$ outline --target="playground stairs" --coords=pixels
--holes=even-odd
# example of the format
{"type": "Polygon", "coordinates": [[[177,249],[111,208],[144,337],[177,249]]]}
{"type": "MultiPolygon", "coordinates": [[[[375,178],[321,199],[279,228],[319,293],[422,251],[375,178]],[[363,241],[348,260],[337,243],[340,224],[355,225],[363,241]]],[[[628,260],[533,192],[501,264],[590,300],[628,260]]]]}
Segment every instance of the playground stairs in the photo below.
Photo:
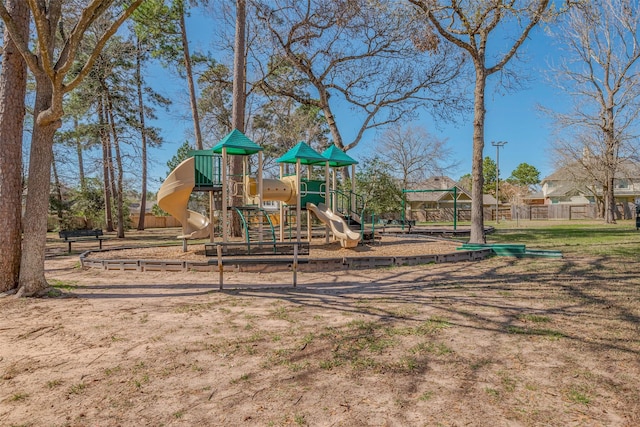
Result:
{"type": "Polygon", "coordinates": [[[271,214],[263,209],[256,206],[245,206],[241,207],[231,207],[229,210],[234,212],[238,215],[242,225],[244,239],[248,244],[251,242],[270,241],[275,242],[276,239],[275,230],[271,214]]]}
{"type": "Polygon", "coordinates": [[[456,249],[461,250],[474,250],[491,249],[494,254],[498,256],[507,256],[520,258],[533,257],[560,258],[562,257],[561,251],[547,250],[527,249],[525,244],[476,244],[466,243],[456,249]]]}

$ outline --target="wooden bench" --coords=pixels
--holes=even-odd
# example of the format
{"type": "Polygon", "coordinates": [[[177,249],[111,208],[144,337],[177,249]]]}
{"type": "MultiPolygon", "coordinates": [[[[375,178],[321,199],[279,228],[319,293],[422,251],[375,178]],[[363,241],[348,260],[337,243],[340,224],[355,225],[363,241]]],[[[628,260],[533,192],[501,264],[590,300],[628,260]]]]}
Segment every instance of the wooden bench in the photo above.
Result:
{"type": "Polygon", "coordinates": [[[96,239],[99,244],[99,248],[102,249],[102,243],[104,239],[103,235],[103,231],[100,229],[84,229],[80,230],[61,230],[58,236],[68,243],[68,253],[71,253],[71,244],[74,242],[96,239]]]}
{"type": "Polygon", "coordinates": [[[294,255],[294,246],[298,245],[298,255],[309,255],[309,242],[256,242],[248,244],[245,242],[229,242],[225,243],[205,243],[205,256],[217,256],[217,245],[221,246],[223,255],[254,255],[258,256],[289,255],[294,255]]]}

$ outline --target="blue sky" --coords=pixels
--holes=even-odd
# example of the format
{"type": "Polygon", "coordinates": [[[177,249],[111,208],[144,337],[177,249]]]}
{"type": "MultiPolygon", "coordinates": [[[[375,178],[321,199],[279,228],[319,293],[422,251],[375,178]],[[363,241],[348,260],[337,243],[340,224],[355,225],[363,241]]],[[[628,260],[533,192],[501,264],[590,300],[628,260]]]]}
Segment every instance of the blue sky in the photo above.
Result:
{"type": "MultiPolygon", "coordinates": [[[[490,77],[486,94],[485,155],[495,160],[496,150],[490,141],[508,141],[500,151],[500,177],[505,180],[520,163],[529,163],[539,170],[542,178],[553,172],[551,148],[552,131],[550,119],[535,108],[539,104],[549,107],[557,107],[562,104],[562,93],[557,93],[546,81],[544,71],[557,54],[550,38],[541,30],[536,30],[525,44],[523,52],[526,60],[518,62],[517,69],[526,74],[529,80],[526,88],[510,92],[497,91],[493,88],[499,77],[495,75],[490,77]]],[[[164,95],[172,97],[175,101],[170,114],[160,114],[160,120],[153,124],[160,127],[166,142],[161,148],[151,150],[150,179],[150,190],[156,191],[167,172],[166,161],[171,158],[185,140],[193,140],[186,83],[166,70],[155,68],[148,71],[152,81],[160,82],[164,95]]],[[[423,114],[411,125],[420,125],[439,138],[447,140],[448,146],[453,152],[460,167],[447,173],[455,179],[471,171],[472,137],[472,113],[460,117],[457,123],[440,123],[436,126],[429,114],[423,114]]],[[[195,13],[188,21],[189,34],[193,48],[205,51],[215,51],[214,36],[210,33],[212,26],[205,16],[195,13]]],[[[358,146],[348,153],[359,160],[371,154],[375,146],[376,132],[369,132],[358,146]]],[[[346,114],[338,118],[338,124],[350,118],[346,114]]],[[[340,126],[348,134],[348,127],[340,126]]]]}

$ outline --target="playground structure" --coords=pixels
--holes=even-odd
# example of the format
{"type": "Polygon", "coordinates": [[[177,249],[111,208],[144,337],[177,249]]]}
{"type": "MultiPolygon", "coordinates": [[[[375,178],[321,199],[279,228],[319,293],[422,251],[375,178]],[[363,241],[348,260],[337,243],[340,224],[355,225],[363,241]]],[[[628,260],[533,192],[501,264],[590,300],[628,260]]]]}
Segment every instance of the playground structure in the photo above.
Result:
{"type": "Polygon", "coordinates": [[[157,195],[157,199],[159,207],[182,223],[182,234],[178,237],[182,239],[200,239],[209,237],[211,221],[206,216],[187,208],[190,197],[196,181],[194,172],[195,170],[195,157],[190,157],[184,161],[173,170],[164,182],[160,188],[157,195]]]}
{"type": "Polygon", "coordinates": [[[234,130],[210,150],[191,151],[190,156],[172,171],[161,186],[157,196],[159,207],[182,223],[182,232],[179,238],[183,239],[185,251],[188,239],[209,239],[213,244],[217,225],[223,245],[229,242],[230,227],[234,213],[239,217],[248,251],[254,243],[272,242],[275,251],[276,242],[293,241],[300,242],[302,237],[302,214],[306,213],[306,237],[310,242],[312,235],[311,212],[325,225],[325,242],[329,242],[331,234],[344,248],[353,248],[361,241],[364,230],[362,222],[362,204],[358,205],[359,198],[355,193],[355,169],[356,161],[334,146],[320,154],[302,141],[277,160],[280,165],[280,179],[264,179],[262,175],[263,157],[263,148],[256,144],[238,130],[234,130]],[[193,191],[209,193],[209,215],[188,209],[190,197],[193,191]],[[352,166],[352,189],[349,193],[337,190],[335,168],[352,166]],[[229,156],[241,156],[243,167],[242,176],[231,176],[228,170],[229,156]],[[279,201],[279,213],[277,217],[264,209],[263,201],[279,201]],[[255,176],[250,176],[249,156],[258,154],[257,170],[255,176]],[[324,180],[313,179],[313,166],[324,166],[324,180]],[[285,175],[285,164],[295,164],[295,174],[285,175]],[[359,225],[359,231],[352,230],[348,223],[359,225]],[[307,177],[302,176],[302,166],[306,167],[307,177]]]}

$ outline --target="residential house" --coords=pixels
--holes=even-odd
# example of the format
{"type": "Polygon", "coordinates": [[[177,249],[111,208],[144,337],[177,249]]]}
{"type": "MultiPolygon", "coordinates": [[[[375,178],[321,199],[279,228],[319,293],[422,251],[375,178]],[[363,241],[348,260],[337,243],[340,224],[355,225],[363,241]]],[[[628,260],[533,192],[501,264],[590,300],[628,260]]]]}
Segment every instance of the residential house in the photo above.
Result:
{"type": "MultiPolygon", "coordinates": [[[[554,205],[591,206],[595,216],[596,206],[603,197],[603,189],[601,183],[588,174],[586,170],[579,163],[574,164],[560,168],[541,181],[541,197],[545,205],[554,205]]],[[[640,164],[627,159],[620,162],[614,182],[614,194],[618,212],[618,218],[632,218],[635,214],[635,204],[640,204],[640,164]]],[[[537,199],[530,196],[528,199],[529,205],[537,199]]]]}
{"type": "MultiPolygon", "coordinates": [[[[406,218],[420,222],[428,222],[453,221],[454,209],[457,210],[457,220],[469,220],[471,208],[471,193],[449,177],[445,176],[436,176],[430,178],[418,185],[414,189],[406,191],[406,218]]],[[[493,196],[484,194],[483,199],[483,206],[488,210],[495,209],[496,200],[493,196]]]]}
{"type": "MultiPolygon", "coordinates": [[[[546,205],[559,203],[578,204],[595,203],[597,198],[603,195],[602,185],[589,177],[584,169],[575,164],[561,168],[542,180],[542,191],[546,205]]],[[[623,160],[618,167],[617,176],[614,182],[614,194],[617,203],[635,203],[640,197],[640,164],[630,160],[623,160]]]]}

